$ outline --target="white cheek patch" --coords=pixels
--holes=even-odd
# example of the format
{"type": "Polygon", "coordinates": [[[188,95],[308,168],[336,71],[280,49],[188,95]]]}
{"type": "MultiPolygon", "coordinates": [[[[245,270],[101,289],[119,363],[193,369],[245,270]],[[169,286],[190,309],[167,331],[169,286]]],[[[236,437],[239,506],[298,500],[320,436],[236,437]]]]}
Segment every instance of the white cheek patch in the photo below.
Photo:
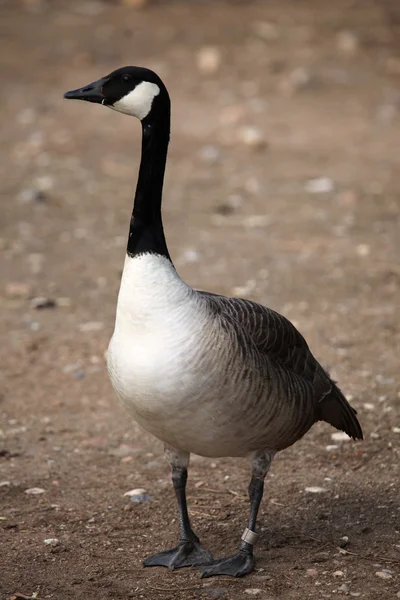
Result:
{"type": "Polygon", "coordinates": [[[133,90],[109,107],[122,113],[134,116],[142,120],[148,115],[151,109],[154,97],[160,94],[160,88],[154,83],[144,81],[139,84],[133,90]]]}

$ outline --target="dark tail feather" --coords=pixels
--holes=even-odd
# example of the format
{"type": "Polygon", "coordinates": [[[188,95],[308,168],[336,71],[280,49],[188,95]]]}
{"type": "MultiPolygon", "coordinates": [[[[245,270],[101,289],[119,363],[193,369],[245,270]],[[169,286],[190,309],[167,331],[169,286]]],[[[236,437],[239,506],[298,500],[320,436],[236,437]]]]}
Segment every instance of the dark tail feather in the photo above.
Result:
{"type": "Polygon", "coordinates": [[[363,439],[363,433],[359,422],[356,416],[356,411],[352,408],[339,388],[332,381],[333,385],[332,391],[326,396],[322,400],[320,404],[320,419],[330,424],[339,430],[343,431],[348,435],[354,439],[363,439]]]}

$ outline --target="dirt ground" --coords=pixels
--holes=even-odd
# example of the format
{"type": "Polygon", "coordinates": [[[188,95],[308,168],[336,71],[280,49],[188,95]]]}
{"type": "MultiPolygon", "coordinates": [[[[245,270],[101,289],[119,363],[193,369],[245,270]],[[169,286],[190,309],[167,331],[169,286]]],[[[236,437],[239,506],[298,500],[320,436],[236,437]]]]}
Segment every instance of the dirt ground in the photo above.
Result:
{"type": "MultiPolygon", "coordinates": [[[[0,397],[0,600],[18,593],[43,600],[208,599],[313,600],[351,598],[386,600],[400,598],[400,510],[399,481],[400,399],[399,362],[400,334],[400,43],[400,6],[393,1],[347,0],[273,0],[269,2],[159,2],[138,11],[112,3],[3,0],[0,4],[0,176],[1,180],[0,397]],[[257,549],[257,571],[241,581],[221,577],[202,581],[196,570],[142,569],[141,560],[148,554],[175,544],[177,533],[175,502],[161,444],[139,429],[116,402],[106,373],[104,355],[111,334],[140,150],[139,123],[98,106],[63,101],[62,92],[88,83],[125,63],[152,67],[164,78],[172,97],[172,139],[165,186],[164,219],[170,251],[182,277],[195,287],[228,294],[247,296],[275,308],[293,321],[357,408],[366,435],[363,444],[335,440],[330,426],[318,423],[304,439],[277,457],[269,474],[259,522],[263,535],[257,549]],[[152,501],[133,504],[123,493],[143,487],[152,501]]],[[[187,496],[194,525],[205,546],[217,557],[233,551],[247,521],[247,461],[192,458],[187,496]]]]}

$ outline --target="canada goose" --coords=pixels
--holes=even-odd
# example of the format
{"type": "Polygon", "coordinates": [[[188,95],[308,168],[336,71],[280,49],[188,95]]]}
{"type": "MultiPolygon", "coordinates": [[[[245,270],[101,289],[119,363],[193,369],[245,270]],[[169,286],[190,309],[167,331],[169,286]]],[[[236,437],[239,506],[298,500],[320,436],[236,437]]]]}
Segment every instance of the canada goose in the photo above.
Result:
{"type": "Polygon", "coordinates": [[[117,111],[140,118],[142,125],[142,154],[125,261],[117,305],[115,329],[108,350],[108,370],[116,394],[128,411],[141,426],[165,444],[165,454],[170,466],[179,509],[179,544],[173,548],[153,555],[143,561],[144,566],[166,566],[170,568],[199,566],[202,577],[217,575],[242,576],[254,570],[253,547],[257,540],[256,519],[263,493],[264,481],[275,453],[295,443],[319,420],[326,421],[355,439],[364,437],[356,414],[334,382],[313,356],[304,338],[286,318],[272,310],[249,300],[228,297],[194,290],[181,279],[171,261],[163,230],[161,211],[162,189],[170,130],[170,99],[165,85],[155,73],[145,68],[124,67],[89,85],[66,93],[64,98],[84,100],[105,105],[117,111]],[[231,557],[214,560],[192,529],[188,515],[185,490],[190,453],[208,457],[250,457],[252,473],[248,491],[251,505],[249,522],[243,533],[238,552],[231,557]]]}

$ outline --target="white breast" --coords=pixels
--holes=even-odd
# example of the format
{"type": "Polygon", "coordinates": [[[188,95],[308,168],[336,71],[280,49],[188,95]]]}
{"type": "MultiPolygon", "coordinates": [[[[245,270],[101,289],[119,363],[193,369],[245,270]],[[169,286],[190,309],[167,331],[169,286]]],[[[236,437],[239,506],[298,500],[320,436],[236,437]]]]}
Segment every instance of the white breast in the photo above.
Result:
{"type": "Polygon", "coordinates": [[[171,263],[164,257],[148,254],[132,258],[127,255],[123,273],[118,301],[115,330],[109,346],[108,366],[111,379],[118,396],[127,409],[142,426],[165,442],[169,430],[177,431],[180,421],[189,419],[190,400],[198,398],[200,390],[204,385],[208,375],[206,364],[200,365],[198,360],[199,344],[205,320],[194,291],[181,280],[171,263]]]}

